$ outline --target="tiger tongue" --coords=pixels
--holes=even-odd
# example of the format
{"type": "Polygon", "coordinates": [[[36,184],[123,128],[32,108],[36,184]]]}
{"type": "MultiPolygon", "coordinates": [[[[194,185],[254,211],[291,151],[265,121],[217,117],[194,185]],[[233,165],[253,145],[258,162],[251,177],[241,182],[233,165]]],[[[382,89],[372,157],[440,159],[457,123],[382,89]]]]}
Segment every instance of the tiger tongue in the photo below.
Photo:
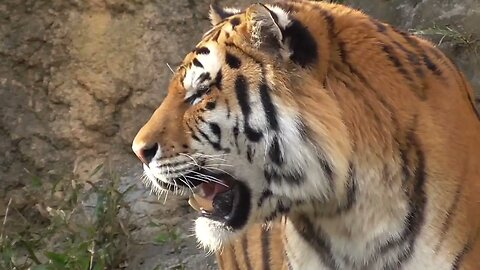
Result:
{"type": "Polygon", "coordinates": [[[217,183],[210,182],[208,183],[202,183],[200,186],[202,192],[201,196],[208,200],[213,201],[214,197],[218,194],[224,192],[229,189],[229,186],[225,183],[222,182],[221,184],[217,183]]]}

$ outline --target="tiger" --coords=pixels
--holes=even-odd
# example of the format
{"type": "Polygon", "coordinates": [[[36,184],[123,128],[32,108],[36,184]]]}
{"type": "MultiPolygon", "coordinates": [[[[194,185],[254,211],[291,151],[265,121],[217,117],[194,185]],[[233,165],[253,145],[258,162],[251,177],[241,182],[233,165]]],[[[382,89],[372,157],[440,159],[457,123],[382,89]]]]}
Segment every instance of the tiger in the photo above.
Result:
{"type": "Polygon", "coordinates": [[[223,8],[216,4],[210,6],[211,27],[175,71],[169,84],[167,96],[134,138],[131,148],[142,162],[147,185],[155,192],[190,193],[189,203],[199,213],[194,223],[196,237],[201,246],[216,254],[220,269],[447,269],[479,270],[480,266],[480,119],[473,102],[473,90],[466,78],[453,62],[429,41],[398,29],[347,6],[319,1],[295,0],[253,4],[243,9],[223,8]]]}

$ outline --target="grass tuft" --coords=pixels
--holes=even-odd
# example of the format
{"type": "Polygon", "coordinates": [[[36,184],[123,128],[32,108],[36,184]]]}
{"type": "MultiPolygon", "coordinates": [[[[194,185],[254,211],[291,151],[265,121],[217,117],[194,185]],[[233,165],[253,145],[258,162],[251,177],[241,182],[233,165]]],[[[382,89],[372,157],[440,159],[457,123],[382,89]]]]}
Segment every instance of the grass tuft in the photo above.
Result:
{"type": "MultiPolygon", "coordinates": [[[[32,185],[24,191],[37,199],[29,209],[16,209],[10,199],[3,217],[3,221],[0,233],[0,269],[24,270],[28,269],[35,270],[87,270],[116,269],[124,262],[129,243],[128,217],[119,215],[120,209],[129,209],[124,200],[124,196],[130,189],[119,193],[119,176],[110,171],[104,181],[98,182],[60,181],[52,185],[47,183],[38,177],[32,175],[32,185]]],[[[103,168],[99,166],[92,173],[92,177],[103,168]]]]}
{"type": "Polygon", "coordinates": [[[434,25],[433,27],[419,30],[413,29],[411,31],[414,35],[429,36],[435,37],[439,39],[437,46],[441,46],[444,42],[448,42],[455,46],[473,50],[477,54],[479,47],[479,39],[474,37],[474,35],[472,34],[463,33],[449,25],[437,26],[439,25],[434,25]]]}

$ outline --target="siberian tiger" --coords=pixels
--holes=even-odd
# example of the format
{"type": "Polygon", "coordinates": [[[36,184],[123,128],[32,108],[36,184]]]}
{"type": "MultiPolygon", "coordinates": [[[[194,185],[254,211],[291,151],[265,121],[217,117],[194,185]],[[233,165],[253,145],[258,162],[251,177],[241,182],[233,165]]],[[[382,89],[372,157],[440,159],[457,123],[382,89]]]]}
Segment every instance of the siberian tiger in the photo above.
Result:
{"type": "Polygon", "coordinates": [[[156,193],[166,190],[192,191],[191,205],[200,212],[195,222],[196,237],[203,246],[216,253],[222,269],[451,269],[480,270],[480,121],[472,100],[472,90],[464,76],[448,58],[428,42],[373,19],[360,12],[338,4],[298,0],[252,5],[242,11],[211,6],[210,17],[213,26],[176,70],[164,101],[138,133],[131,148],[142,161],[148,183],[156,193]]]}

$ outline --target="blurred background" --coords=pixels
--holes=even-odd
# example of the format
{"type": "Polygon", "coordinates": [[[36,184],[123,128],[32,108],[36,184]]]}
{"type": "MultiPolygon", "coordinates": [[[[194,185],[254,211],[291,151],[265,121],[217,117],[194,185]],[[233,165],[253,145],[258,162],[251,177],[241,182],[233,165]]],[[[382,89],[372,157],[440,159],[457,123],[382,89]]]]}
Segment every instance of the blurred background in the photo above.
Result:
{"type": "MultiPolygon", "coordinates": [[[[0,0],[0,269],[215,269],[214,259],[196,247],[191,221],[194,215],[184,199],[173,196],[156,198],[141,185],[141,165],[130,150],[130,145],[136,133],[164,98],[171,73],[167,64],[175,68],[208,28],[208,0],[0,0]]],[[[390,23],[404,30],[424,36],[439,46],[469,78],[476,91],[478,109],[480,98],[480,0],[344,0],[339,2],[361,9],[374,17],[390,23]]],[[[244,7],[255,1],[226,1],[219,1],[221,5],[244,7]]]]}

